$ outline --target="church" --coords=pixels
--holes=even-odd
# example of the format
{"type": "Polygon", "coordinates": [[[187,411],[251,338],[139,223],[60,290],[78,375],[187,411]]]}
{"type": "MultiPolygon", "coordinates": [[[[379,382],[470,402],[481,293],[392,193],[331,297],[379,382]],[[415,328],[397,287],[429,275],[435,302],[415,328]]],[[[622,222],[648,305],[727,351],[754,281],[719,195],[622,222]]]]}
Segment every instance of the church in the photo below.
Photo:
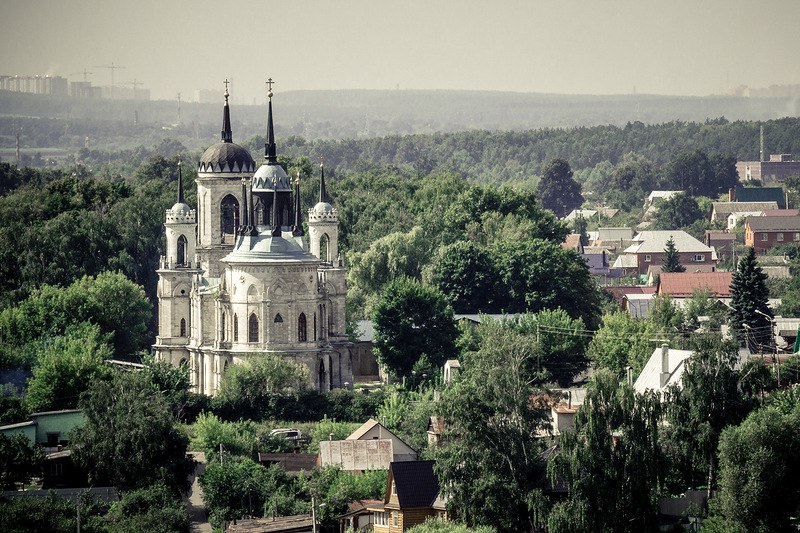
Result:
{"type": "Polygon", "coordinates": [[[338,251],[338,215],[325,190],[324,168],[320,167],[319,202],[307,212],[308,236],[304,231],[298,178],[292,181],[278,161],[273,123],[272,90],[268,94],[267,138],[264,162],[258,169],[249,151],[232,141],[228,88],[225,88],[221,140],[204,151],[199,163],[197,183],[197,210],[184,203],[182,176],[179,172],[177,203],[165,212],[166,255],[161,257],[158,273],[158,336],[153,347],[157,359],[176,365],[188,365],[193,391],[214,396],[228,367],[242,363],[259,354],[272,353],[310,368],[310,386],[322,392],[353,383],[352,358],[345,328],[346,271],[338,251]]]}

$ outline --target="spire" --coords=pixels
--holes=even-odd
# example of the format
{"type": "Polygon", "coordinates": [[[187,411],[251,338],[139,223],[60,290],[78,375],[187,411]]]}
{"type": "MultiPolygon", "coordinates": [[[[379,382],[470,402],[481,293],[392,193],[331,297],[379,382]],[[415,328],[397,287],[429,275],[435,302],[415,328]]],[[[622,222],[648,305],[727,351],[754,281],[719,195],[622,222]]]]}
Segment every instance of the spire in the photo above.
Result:
{"type": "Polygon", "coordinates": [[[273,195],[272,218],[272,237],[279,237],[282,235],[277,214],[277,177],[273,179],[273,195]]]}
{"type": "Polygon", "coordinates": [[[240,228],[240,233],[243,234],[247,231],[247,227],[249,226],[248,216],[247,199],[247,179],[242,177],[242,196],[240,228]]]}
{"type": "Polygon", "coordinates": [[[295,182],[295,198],[294,207],[295,217],[293,229],[293,236],[301,236],[304,234],[303,229],[300,212],[301,211],[300,190],[300,174],[298,170],[297,175],[295,182]]]}
{"type": "Polygon", "coordinates": [[[225,101],[223,112],[223,128],[221,134],[221,138],[222,142],[228,143],[232,143],[232,134],[230,118],[229,102],[228,101],[229,97],[228,86],[229,81],[227,79],[224,81],[225,87],[225,91],[224,95],[225,101]]]}
{"type": "Polygon", "coordinates": [[[265,157],[268,163],[273,164],[277,164],[276,147],[273,122],[272,99],[273,94],[272,89],[273,82],[271,78],[268,78],[267,84],[269,89],[267,95],[269,99],[268,106],[267,135],[267,141],[265,145],[265,157]]]}
{"type": "Polygon", "coordinates": [[[324,170],[324,164],[321,157],[320,167],[320,171],[321,175],[320,180],[320,187],[319,202],[324,203],[329,203],[329,198],[327,194],[325,183],[324,170]]]}
{"type": "Polygon", "coordinates": [[[178,188],[177,203],[180,204],[185,203],[184,200],[183,190],[182,169],[181,171],[182,163],[179,157],[178,164],[178,171],[179,175],[178,178],[178,188]]]}

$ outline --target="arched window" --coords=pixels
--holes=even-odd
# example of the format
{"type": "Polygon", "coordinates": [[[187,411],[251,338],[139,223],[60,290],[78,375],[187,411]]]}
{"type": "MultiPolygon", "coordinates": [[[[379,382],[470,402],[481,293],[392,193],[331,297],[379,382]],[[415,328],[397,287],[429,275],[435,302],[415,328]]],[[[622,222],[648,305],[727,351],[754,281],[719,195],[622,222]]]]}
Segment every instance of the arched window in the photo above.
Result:
{"type": "Polygon", "coordinates": [[[188,362],[186,358],[182,358],[179,363],[179,366],[183,366],[188,364],[188,362]]]}
{"type": "Polygon", "coordinates": [[[317,341],[317,317],[316,313],[314,313],[313,318],[314,337],[314,341],[317,341]]]}
{"type": "Polygon", "coordinates": [[[187,334],[186,327],[186,322],[185,318],[181,318],[180,323],[180,332],[179,336],[182,337],[186,337],[186,332],[187,334]]]}
{"type": "Polygon", "coordinates": [[[333,370],[332,358],[329,355],[329,390],[333,390],[333,374],[332,370],[333,370]]]}
{"type": "Polygon", "coordinates": [[[306,317],[304,313],[300,313],[298,320],[298,342],[307,342],[307,326],[306,317]]]}
{"type": "Polygon", "coordinates": [[[177,266],[186,266],[186,260],[187,238],[183,235],[179,235],[177,242],[177,266]]]}
{"type": "Polygon", "coordinates": [[[259,322],[258,318],[255,313],[250,315],[248,322],[248,342],[259,342],[259,322]]]}
{"type": "Polygon", "coordinates": [[[220,326],[221,324],[221,339],[222,341],[226,340],[226,331],[225,316],[224,311],[221,315],[220,326]]]}
{"type": "Polygon", "coordinates": [[[238,316],[234,313],[233,320],[233,342],[238,342],[238,316]]]}
{"type": "Polygon", "coordinates": [[[329,256],[329,238],[327,234],[323,234],[320,238],[320,246],[319,259],[324,262],[330,262],[331,260],[329,256]]]}
{"type": "Polygon", "coordinates": [[[277,323],[282,323],[283,321],[282,317],[279,313],[275,315],[274,322],[277,323]]]}
{"type": "Polygon", "coordinates": [[[229,235],[233,235],[235,232],[239,224],[239,202],[234,196],[229,194],[222,199],[220,206],[220,224],[222,236],[229,235]]]}
{"type": "Polygon", "coordinates": [[[266,212],[265,207],[260,197],[256,201],[254,205],[254,225],[266,225],[265,214],[266,212]]]}
{"type": "Polygon", "coordinates": [[[326,377],[325,372],[325,368],[323,360],[320,360],[318,374],[318,385],[320,393],[325,391],[326,377]]]}

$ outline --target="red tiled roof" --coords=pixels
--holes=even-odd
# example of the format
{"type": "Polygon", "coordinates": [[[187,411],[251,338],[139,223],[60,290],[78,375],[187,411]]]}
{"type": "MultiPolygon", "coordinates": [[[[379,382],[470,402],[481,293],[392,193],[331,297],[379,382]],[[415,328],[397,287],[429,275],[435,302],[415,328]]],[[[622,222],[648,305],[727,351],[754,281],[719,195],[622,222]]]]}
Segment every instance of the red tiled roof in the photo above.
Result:
{"type": "Polygon", "coordinates": [[[580,240],[581,234],[570,234],[566,236],[565,241],[561,244],[562,248],[570,250],[574,250],[580,247],[580,240]]]}
{"type": "Polygon", "coordinates": [[[718,297],[727,298],[731,296],[730,286],[732,281],[733,276],[733,272],[698,272],[694,273],[686,272],[680,273],[661,273],[659,279],[659,284],[658,293],[680,298],[687,298],[692,296],[696,290],[706,289],[718,297]]]}

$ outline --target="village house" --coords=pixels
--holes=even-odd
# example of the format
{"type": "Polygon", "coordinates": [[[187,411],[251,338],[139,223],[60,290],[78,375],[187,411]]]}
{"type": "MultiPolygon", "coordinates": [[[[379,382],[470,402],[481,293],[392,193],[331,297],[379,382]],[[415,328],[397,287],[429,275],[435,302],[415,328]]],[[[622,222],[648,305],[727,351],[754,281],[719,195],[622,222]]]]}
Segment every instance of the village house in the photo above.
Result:
{"type": "Polygon", "coordinates": [[[773,216],[765,217],[748,217],[745,222],[745,245],[754,248],[757,253],[765,253],[773,246],[790,243],[800,244],[800,216],[795,217],[773,216]]]}
{"type": "Polygon", "coordinates": [[[729,202],[776,202],[779,209],[786,209],[786,199],[785,192],[782,187],[745,187],[738,183],[734,188],[729,189],[729,202]]]}
{"type": "Polygon", "coordinates": [[[613,268],[621,268],[637,274],[659,273],[665,259],[665,251],[668,241],[672,238],[681,263],[686,267],[687,271],[701,271],[710,272],[715,270],[718,259],[714,249],[701,242],[682,230],[668,230],[664,231],[643,231],[636,235],[633,244],[624,250],[614,263],[613,268]]]}
{"type": "Polygon", "coordinates": [[[685,364],[692,354],[692,351],[670,349],[667,344],[663,344],[654,350],[641,372],[633,384],[634,390],[641,394],[650,391],[661,392],[671,385],[680,383],[683,374],[685,370],[685,364]]]}
{"type": "Polygon", "coordinates": [[[399,437],[377,421],[371,418],[344,440],[329,440],[320,442],[319,463],[322,467],[334,465],[346,471],[387,470],[391,462],[417,461],[418,453],[399,437]]]}
{"type": "Polygon", "coordinates": [[[725,261],[732,256],[735,244],[736,244],[736,234],[727,230],[706,230],[704,236],[704,241],[707,246],[714,248],[717,253],[719,261],[725,261]]]}
{"type": "Polygon", "coordinates": [[[727,229],[733,229],[738,221],[748,216],[759,216],[764,210],[773,210],[778,209],[778,204],[773,201],[761,201],[757,202],[712,202],[711,222],[716,223],[718,222],[725,223],[727,229]]]}
{"type": "Polygon", "coordinates": [[[697,291],[707,291],[712,297],[727,300],[732,297],[730,286],[733,279],[733,272],[681,272],[679,273],[660,273],[657,291],[658,296],[668,296],[679,306],[683,306],[686,301],[690,299],[697,291]]]}
{"type": "Polygon", "coordinates": [[[372,525],[374,533],[396,533],[405,531],[432,517],[447,519],[446,502],[439,494],[439,481],[433,469],[435,461],[412,461],[412,462],[390,463],[387,487],[383,503],[367,507],[372,513],[372,525]]]}

